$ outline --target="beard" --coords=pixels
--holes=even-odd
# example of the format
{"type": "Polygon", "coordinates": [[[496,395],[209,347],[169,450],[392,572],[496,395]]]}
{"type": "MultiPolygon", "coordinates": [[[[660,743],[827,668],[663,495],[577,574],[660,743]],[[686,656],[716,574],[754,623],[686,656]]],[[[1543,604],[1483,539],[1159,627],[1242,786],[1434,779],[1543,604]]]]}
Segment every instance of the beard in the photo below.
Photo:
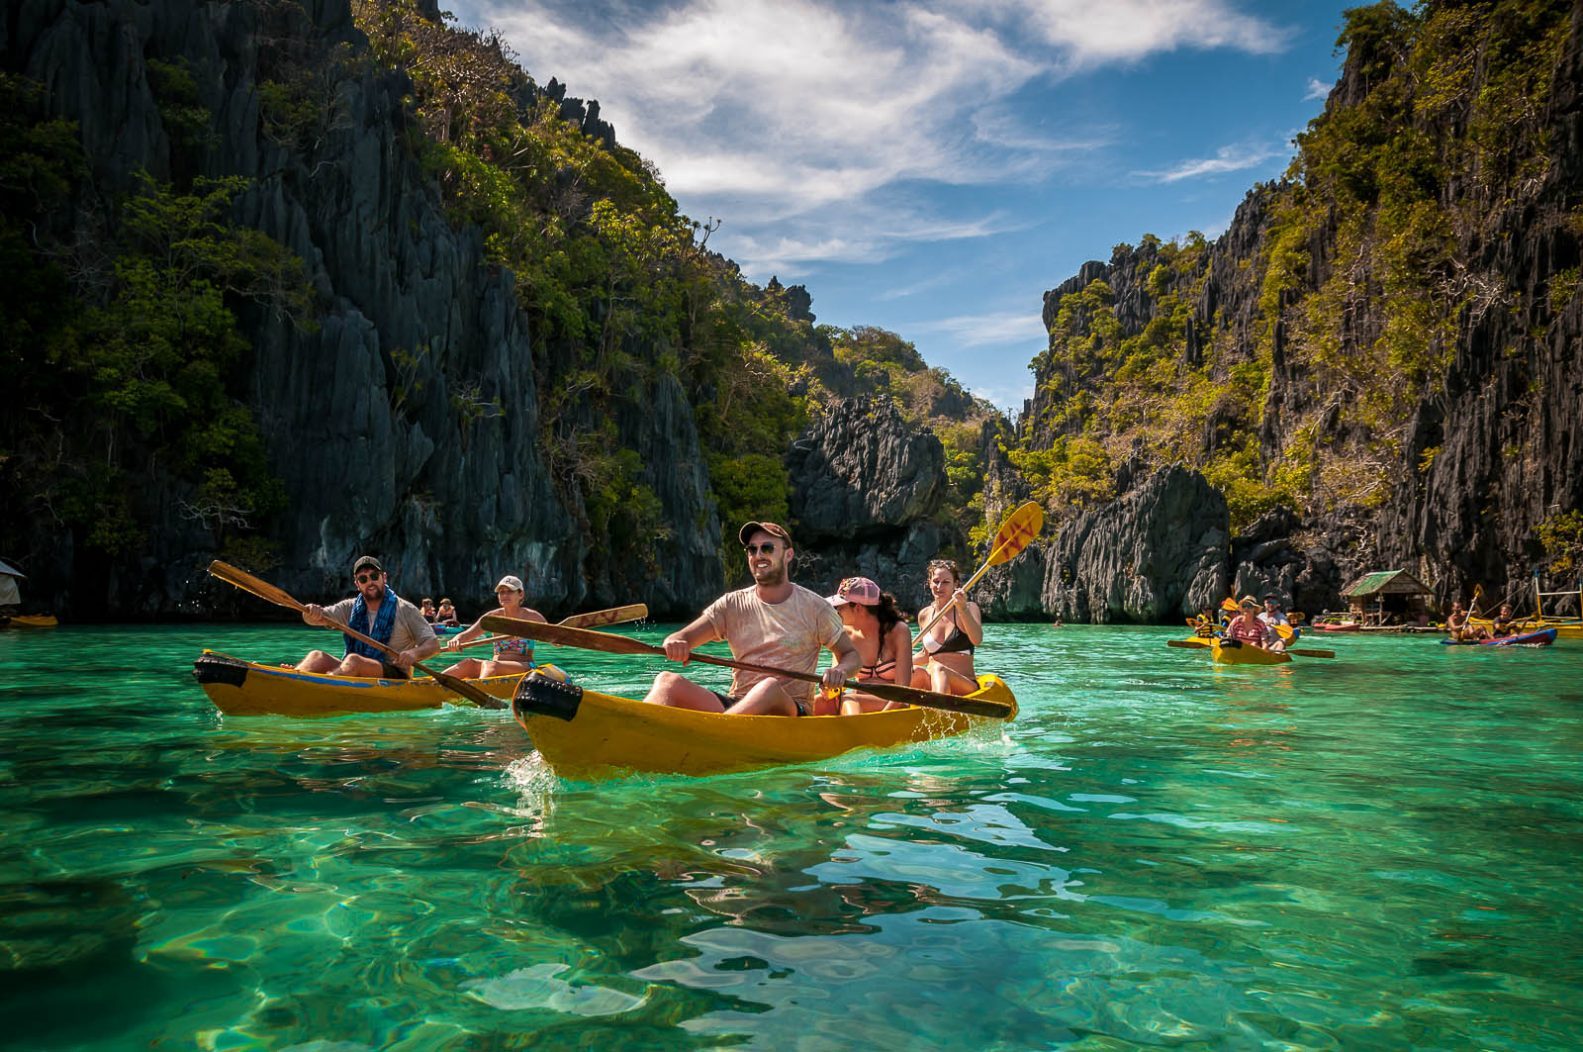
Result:
{"type": "Polygon", "coordinates": [[[754,579],[755,584],[765,586],[776,586],[785,582],[787,578],[787,565],[783,562],[761,570],[750,568],[750,572],[754,579]]]}

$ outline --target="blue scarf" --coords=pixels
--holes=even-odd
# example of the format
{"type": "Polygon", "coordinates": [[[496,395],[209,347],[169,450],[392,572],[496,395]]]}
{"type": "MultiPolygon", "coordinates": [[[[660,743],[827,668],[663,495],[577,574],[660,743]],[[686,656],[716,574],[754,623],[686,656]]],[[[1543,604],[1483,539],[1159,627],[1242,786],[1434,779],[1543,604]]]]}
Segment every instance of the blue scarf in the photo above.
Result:
{"type": "MultiPolygon", "coordinates": [[[[372,627],[364,633],[388,645],[393,631],[398,601],[393,589],[387,584],[384,591],[384,597],[372,627]]],[[[356,653],[375,660],[386,661],[389,657],[384,652],[348,635],[344,635],[346,654],[356,653]]],[[[368,621],[367,603],[360,591],[355,600],[349,621],[349,626],[362,632],[368,621]]]]}

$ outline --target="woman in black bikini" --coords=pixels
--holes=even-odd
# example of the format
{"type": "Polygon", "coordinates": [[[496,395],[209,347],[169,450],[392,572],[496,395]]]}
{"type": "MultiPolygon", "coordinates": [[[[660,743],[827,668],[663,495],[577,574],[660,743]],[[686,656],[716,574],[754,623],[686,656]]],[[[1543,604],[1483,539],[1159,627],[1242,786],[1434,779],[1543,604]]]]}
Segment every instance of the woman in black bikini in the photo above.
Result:
{"type": "Polygon", "coordinates": [[[960,574],[954,562],[944,559],[931,561],[928,568],[928,584],[934,601],[919,612],[918,619],[920,626],[929,624],[939,609],[948,611],[919,638],[926,655],[925,663],[913,669],[912,686],[957,695],[966,695],[977,689],[973,652],[983,639],[983,627],[981,609],[960,591],[960,574]]]}
{"type": "Polygon", "coordinates": [[[863,663],[855,677],[859,689],[846,695],[841,702],[841,715],[850,715],[901,706],[862,692],[860,686],[863,681],[871,681],[908,684],[912,676],[912,637],[893,595],[881,592],[878,585],[868,578],[855,577],[843,580],[834,595],[826,597],[838,613],[848,636],[856,648],[863,663]]]}

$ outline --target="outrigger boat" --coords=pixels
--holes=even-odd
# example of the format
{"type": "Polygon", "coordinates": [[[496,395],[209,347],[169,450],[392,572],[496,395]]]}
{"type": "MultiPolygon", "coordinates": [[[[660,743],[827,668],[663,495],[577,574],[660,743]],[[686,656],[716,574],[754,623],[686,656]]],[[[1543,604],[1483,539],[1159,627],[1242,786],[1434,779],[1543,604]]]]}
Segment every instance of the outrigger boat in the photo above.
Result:
{"type": "Polygon", "coordinates": [[[1553,644],[1559,634],[1554,626],[1544,629],[1519,633],[1491,639],[1473,640],[1454,640],[1449,638],[1441,640],[1442,645],[1459,646],[1540,646],[1553,644]]]}
{"type": "MultiPolygon", "coordinates": [[[[229,715],[275,715],[311,717],[359,713],[400,712],[439,708],[446,704],[468,704],[437,681],[426,676],[403,680],[344,677],[301,672],[294,668],[251,662],[207,649],[194,663],[193,675],[216,708],[229,715]]],[[[493,697],[509,701],[521,675],[511,675],[464,681],[493,697]]]]}
{"type": "MultiPolygon", "coordinates": [[[[523,678],[513,697],[513,713],[546,763],[559,777],[582,780],[632,773],[708,775],[827,759],[859,748],[881,748],[954,736],[995,720],[916,706],[853,715],[796,717],[729,715],[647,704],[530,674],[523,678]]],[[[1015,717],[1017,699],[1000,678],[984,674],[971,698],[1008,705],[1015,717]]]]}

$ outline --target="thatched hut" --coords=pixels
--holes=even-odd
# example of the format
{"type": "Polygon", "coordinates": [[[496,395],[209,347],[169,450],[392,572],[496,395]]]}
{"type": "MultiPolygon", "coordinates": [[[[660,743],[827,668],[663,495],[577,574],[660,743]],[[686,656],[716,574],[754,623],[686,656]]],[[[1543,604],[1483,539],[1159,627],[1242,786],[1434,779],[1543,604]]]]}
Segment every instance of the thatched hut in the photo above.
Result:
{"type": "Polygon", "coordinates": [[[1430,588],[1403,570],[1369,572],[1341,593],[1348,601],[1351,611],[1367,624],[1406,624],[1426,620],[1429,615],[1427,600],[1432,594],[1430,588]]]}

